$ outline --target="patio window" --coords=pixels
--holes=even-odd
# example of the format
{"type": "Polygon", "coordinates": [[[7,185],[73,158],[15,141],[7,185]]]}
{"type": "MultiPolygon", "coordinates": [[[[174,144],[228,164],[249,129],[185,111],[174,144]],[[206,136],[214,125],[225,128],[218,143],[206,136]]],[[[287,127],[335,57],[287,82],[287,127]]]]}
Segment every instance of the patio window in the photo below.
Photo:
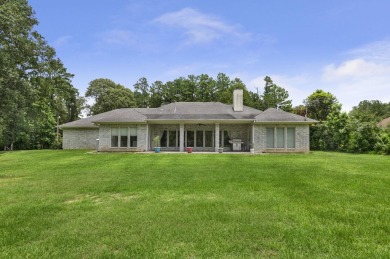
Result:
{"type": "Polygon", "coordinates": [[[194,147],[194,131],[188,130],[187,133],[187,145],[185,146],[190,147],[194,147]]]}
{"type": "Polygon", "coordinates": [[[205,131],[205,147],[212,147],[213,145],[213,132],[211,131],[205,131]]]}
{"type": "Polygon", "coordinates": [[[199,147],[203,147],[203,131],[196,131],[196,146],[199,147]]]}
{"type": "Polygon", "coordinates": [[[223,130],[223,136],[224,140],[223,145],[224,143],[224,147],[231,147],[231,143],[229,143],[230,139],[230,131],[225,130],[224,132],[223,130]]]}
{"type": "Polygon", "coordinates": [[[163,130],[161,135],[160,144],[161,147],[167,147],[167,137],[168,139],[167,134],[167,130],[163,130]]]}
{"type": "Polygon", "coordinates": [[[169,147],[177,147],[177,131],[174,130],[172,131],[173,130],[169,131],[169,147]]]}

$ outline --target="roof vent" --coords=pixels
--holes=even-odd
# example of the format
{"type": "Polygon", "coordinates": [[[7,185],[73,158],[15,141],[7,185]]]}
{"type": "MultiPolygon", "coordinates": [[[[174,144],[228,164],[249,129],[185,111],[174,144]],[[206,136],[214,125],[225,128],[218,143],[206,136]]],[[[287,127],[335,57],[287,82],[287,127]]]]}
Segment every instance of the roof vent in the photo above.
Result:
{"type": "Polygon", "coordinates": [[[243,90],[241,89],[235,89],[233,93],[233,111],[238,112],[242,112],[243,110],[243,90]]]}

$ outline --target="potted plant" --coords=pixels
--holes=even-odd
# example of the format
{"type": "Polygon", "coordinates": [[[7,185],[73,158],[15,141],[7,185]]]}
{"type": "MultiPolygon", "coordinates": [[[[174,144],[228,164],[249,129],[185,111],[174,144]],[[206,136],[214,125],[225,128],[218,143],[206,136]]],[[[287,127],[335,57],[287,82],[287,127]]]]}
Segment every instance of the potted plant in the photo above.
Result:
{"type": "Polygon", "coordinates": [[[155,136],[153,140],[153,144],[155,153],[159,153],[161,149],[159,146],[159,141],[160,143],[159,138],[159,136],[155,136]]]}
{"type": "Polygon", "coordinates": [[[187,153],[192,153],[193,147],[187,147],[187,149],[186,147],[187,153]]]}
{"type": "Polygon", "coordinates": [[[219,153],[223,153],[224,148],[223,147],[219,147],[218,150],[219,153]]]}

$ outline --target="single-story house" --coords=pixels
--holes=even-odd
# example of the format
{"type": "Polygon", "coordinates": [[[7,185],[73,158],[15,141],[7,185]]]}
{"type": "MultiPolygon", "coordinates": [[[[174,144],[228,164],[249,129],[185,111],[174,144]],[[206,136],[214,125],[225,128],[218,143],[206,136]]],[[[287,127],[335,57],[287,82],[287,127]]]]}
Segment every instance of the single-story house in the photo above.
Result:
{"type": "Polygon", "coordinates": [[[156,108],[127,108],[117,109],[86,118],[64,124],[59,126],[63,131],[63,149],[95,149],[99,151],[148,151],[153,150],[153,139],[158,135],[161,151],[174,151],[183,152],[188,147],[193,147],[193,151],[206,151],[217,152],[222,147],[224,152],[235,151],[250,151],[258,153],[267,152],[309,152],[309,126],[317,122],[312,119],[286,112],[282,110],[272,108],[262,111],[248,107],[243,105],[243,90],[235,90],[233,94],[233,106],[217,102],[182,102],[172,103],[156,108]]]}

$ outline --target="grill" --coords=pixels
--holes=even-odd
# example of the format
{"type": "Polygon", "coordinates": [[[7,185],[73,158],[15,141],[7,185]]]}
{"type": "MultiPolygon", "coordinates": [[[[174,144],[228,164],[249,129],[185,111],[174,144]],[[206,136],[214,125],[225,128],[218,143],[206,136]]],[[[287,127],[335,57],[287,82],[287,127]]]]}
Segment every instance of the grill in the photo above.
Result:
{"type": "Polygon", "coordinates": [[[241,146],[243,143],[244,142],[240,139],[233,139],[228,142],[232,144],[232,150],[235,151],[241,151],[241,146]]]}

